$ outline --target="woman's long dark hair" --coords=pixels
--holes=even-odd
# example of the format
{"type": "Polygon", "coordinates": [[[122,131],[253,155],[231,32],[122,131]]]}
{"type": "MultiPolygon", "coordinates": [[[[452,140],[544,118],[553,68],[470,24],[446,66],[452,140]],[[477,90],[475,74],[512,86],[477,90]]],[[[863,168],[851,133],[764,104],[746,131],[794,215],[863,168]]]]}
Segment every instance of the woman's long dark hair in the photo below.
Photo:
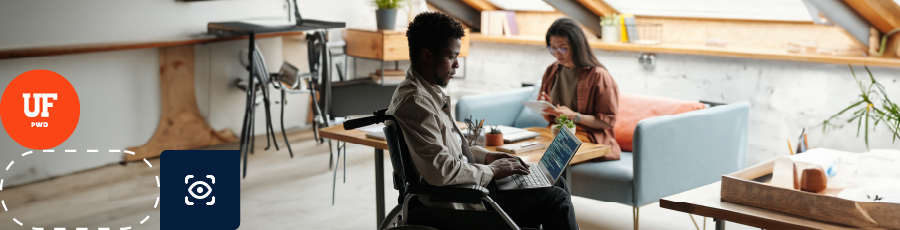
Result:
{"type": "Polygon", "coordinates": [[[558,19],[551,25],[546,34],[546,41],[548,48],[550,45],[550,36],[558,36],[566,38],[570,44],[570,52],[572,52],[572,56],[573,62],[576,67],[603,67],[590,48],[590,46],[578,22],[571,18],[563,17],[558,19]]]}

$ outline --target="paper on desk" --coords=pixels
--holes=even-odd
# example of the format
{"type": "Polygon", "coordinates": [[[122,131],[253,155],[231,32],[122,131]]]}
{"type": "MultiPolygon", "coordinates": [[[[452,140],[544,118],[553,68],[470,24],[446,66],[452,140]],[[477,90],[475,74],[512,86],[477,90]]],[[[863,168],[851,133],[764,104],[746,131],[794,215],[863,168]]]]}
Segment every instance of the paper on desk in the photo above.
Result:
{"type": "Polygon", "coordinates": [[[371,125],[358,128],[355,129],[357,130],[369,133],[379,133],[383,132],[383,128],[386,126],[383,124],[375,124],[371,125]]]}

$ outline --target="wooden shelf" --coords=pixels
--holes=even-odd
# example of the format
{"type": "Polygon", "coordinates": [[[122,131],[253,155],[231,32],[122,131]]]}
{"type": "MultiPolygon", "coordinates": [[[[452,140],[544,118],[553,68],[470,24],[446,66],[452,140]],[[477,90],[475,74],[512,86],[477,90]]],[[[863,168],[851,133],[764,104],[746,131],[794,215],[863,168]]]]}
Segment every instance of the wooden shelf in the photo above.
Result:
{"type": "MultiPolygon", "coordinates": [[[[31,57],[37,57],[63,55],[124,50],[165,47],[207,43],[245,39],[249,36],[221,37],[208,36],[201,38],[183,39],[163,41],[122,43],[115,43],[93,44],[45,47],[22,48],[18,49],[0,50],[0,59],[5,59],[31,57]]],[[[290,32],[280,32],[259,34],[255,36],[256,39],[286,36],[303,35],[304,31],[294,31],[290,32]]]]}
{"type": "MultiPolygon", "coordinates": [[[[599,41],[590,41],[591,48],[609,51],[616,51],[639,52],[681,54],[711,56],[722,57],[731,57],[780,60],[810,62],[836,64],[842,64],[895,67],[900,67],[900,59],[896,58],[864,57],[850,57],[828,56],[797,54],[788,53],[784,51],[755,49],[723,48],[701,46],[681,45],[639,45],[627,43],[608,43],[599,41]]],[[[544,37],[506,36],[484,36],[479,33],[473,33],[468,36],[473,41],[491,42],[509,44],[531,45],[546,46],[544,37]]]]}

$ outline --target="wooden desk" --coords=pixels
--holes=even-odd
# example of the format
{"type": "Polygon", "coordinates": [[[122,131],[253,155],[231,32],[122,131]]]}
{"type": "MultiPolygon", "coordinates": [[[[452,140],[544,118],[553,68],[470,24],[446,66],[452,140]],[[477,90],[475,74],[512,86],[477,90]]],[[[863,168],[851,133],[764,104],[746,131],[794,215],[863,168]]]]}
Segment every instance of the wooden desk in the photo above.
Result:
{"type": "MultiPolygon", "coordinates": [[[[384,150],[388,149],[386,141],[368,138],[365,132],[357,130],[344,130],[343,125],[336,125],[334,126],[320,129],[320,134],[322,137],[345,142],[370,146],[377,149],[384,150]]],[[[604,156],[611,151],[608,145],[588,143],[583,143],[572,160],[571,164],[583,163],[591,159],[604,156]]],[[[553,138],[550,133],[550,129],[541,127],[533,127],[524,129],[540,133],[542,135],[535,139],[526,140],[529,142],[537,141],[543,144],[548,145],[552,142],[553,138]]],[[[546,151],[546,148],[540,150],[536,150],[518,154],[516,154],[528,163],[537,163],[546,151]]],[[[496,146],[487,146],[485,149],[496,152],[496,146]]]]}
{"type": "MultiPolygon", "coordinates": [[[[349,143],[365,145],[375,148],[375,166],[376,194],[376,215],[378,227],[384,218],[384,173],[383,152],[388,149],[386,141],[367,138],[365,132],[357,130],[344,130],[343,124],[325,128],[318,130],[321,137],[349,143]]],[[[604,156],[610,152],[610,147],[607,145],[588,143],[583,143],[572,160],[571,164],[581,163],[593,158],[604,156]]],[[[552,142],[553,138],[550,134],[550,128],[535,127],[524,129],[541,133],[541,136],[535,139],[531,139],[526,141],[536,141],[548,145],[552,142]]],[[[517,155],[521,157],[528,163],[537,163],[546,151],[546,149],[532,151],[518,154],[517,155]]],[[[491,151],[495,151],[496,146],[489,146],[485,148],[491,151]]],[[[463,123],[457,122],[461,129],[465,127],[463,123]]]]}
{"type": "Polygon", "coordinates": [[[714,218],[717,230],[724,229],[724,225],[725,221],[729,221],[755,227],[766,229],[858,229],[856,228],[835,225],[816,221],[788,214],[732,203],[720,201],[721,187],[721,182],[716,182],[711,184],[681,193],[660,199],[660,207],[677,211],[714,218]]]}

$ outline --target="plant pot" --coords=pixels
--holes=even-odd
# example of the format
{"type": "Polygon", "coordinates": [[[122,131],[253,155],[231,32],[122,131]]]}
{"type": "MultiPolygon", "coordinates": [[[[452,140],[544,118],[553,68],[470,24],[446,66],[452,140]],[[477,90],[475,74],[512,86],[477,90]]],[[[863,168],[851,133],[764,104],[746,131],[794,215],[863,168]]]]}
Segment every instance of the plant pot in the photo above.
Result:
{"type": "MultiPolygon", "coordinates": [[[[551,128],[551,135],[555,138],[557,134],[559,131],[559,129],[557,129],[557,125],[555,124],[553,124],[551,128]]],[[[573,133],[575,133],[577,128],[577,126],[574,126],[574,127],[570,129],[573,133]]]]}
{"type": "Polygon", "coordinates": [[[487,133],[489,134],[485,134],[486,144],[488,146],[499,146],[504,144],[503,138],[503,134],[491,134],[487,133]]]}
{"type": "Polygon", "coordinates": [[[602,26],[601,35],[603,43],[604,42],[612,43],[619,42],[621,39],[619,33],[619,27],[615,25],[611,25],[609,26],[602,26]]]}
{"type": "Polygon", "coordinates": [[[377,29],[389,30],[393,30],[396,26],[396,22],[397,10],[395,9],[377,9],[376,12],[377,29]]]}

